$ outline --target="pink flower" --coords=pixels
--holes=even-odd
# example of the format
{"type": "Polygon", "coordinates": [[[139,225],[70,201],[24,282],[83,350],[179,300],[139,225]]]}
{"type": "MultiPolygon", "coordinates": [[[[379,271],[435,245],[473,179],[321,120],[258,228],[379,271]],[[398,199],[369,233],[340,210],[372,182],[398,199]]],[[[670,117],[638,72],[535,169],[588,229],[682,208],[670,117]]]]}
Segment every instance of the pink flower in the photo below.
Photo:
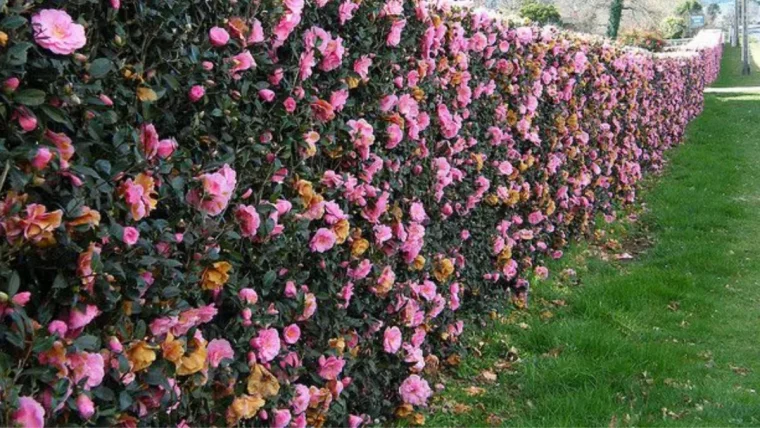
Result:
{"type": "Polygon", "coordinates": [[[267,102],[271,102],[273,101],[275,97],[275,93],[271,90],[267,89],[262,89],[258,91],[259,98],[267,102]]]}
{"type": "Polygon", "coordinates": [[[374,144],[375,138],[373,132],[373,127],[364,119],[351,120],[346,123],[351,128],[350,135],[352,139],[354,147],[362,160],[369,160],[370,147],[374,144]]]}
{"type": "Polygon", "coordinates": [[[273,328],[260,330],[258,336],[251,340],[251,344],[258,352],[259,359],[263,362],[267,362],[271,361],[279,354],[281,347],[279,335],[277,330],[273,328]]]}
{"type": "Polygon", "coordinates": [[[354,12],[359,8],[359,4],[354,3],[352,0],[345,0],[339,7],[339,19],[340,25],[344,25],[348,21],[353,18],[354,12]]]}
{"type": "Polygon", "coordinates": [[[255,290],[251,288],[242,288],[238,293],[239,298],[243,301],[248,304],[256,304],[258,300],[258,296],[255,290]]]}
{"type": "Polygon", "coordinates": [[[300,338],[301,332],[299,327],[295,324],[291,324],[285,328],[283,333],[284,337],[284,341],[288,344],[295,344],[300,338]]]}
{"type": "Polygon", "coordinates": [[[402,341],[402,333],[398,327],[394,326],[386,329],[384,333],[384,339],[383,343],[385,353],[395,354],[400,349],[402,341]]]}
{"type": "Polygon", "coordinates": [[[102,382],[105,372],[104,360],[101,354],[97,353],[81,352],[75,354],[69,355],[67,363],[72,372],[74,382],[78,384],[85,379],[84,388],[86,390],[99,386],[102,382]]]}
{"type": "Polygon", "coordinates": [[[69,316],[68,325],[68,329],[72,330],[76,330],[83,327],[87,325],[96,317],[100,314],[100,310],[94,305],[86,305],[84,312],[80,311],[78,308],[72,309],[69,316]]]}
{"type": "Polygon", "coordinates": [[[30,301],[31,297],[31,292],[25,291],[27,292],[21,292],[14,295],[11,300],[14,304],[18,306],[23,307],[30,301]]]}
{"type": "Polygon", "coordinates": [[[94,404],[90,397],[85,394],[80,394],[76,400],[76,406],[81,418],[86,420],[90,418],[94,415],[95,411],[94,404]]]}
{"type": "Polygon", "coordinates": [[[354,62],[353,69],[357,74],[359,74],[362,79],[366,81],[368,78],[369,73],[369,69],[373,62],[371,58],[367,55],[363,55],[358,59],[354,62]]]}
{"type": "Polygon", "coordinates": [[[171,156],[178,146],[177,141],[173,138],[169,138],[167,139],[163,139],[158,142],[157,150],[156,152],[159,157],[163,159],[167,159],[171,156]]]}
{"type": "Polygon", "coordinates": [[[4,83],[3,84],[3,91],[7,93],[14,93],[20,84],[20,80],[19,79],[15,77],[11,77],[11,78],[6,79],[4,83]]]}
{"type": "Polygon", "coordinates": [[[304,412],[308,407],[311,397],[309,388],[301,384],[295,384],[294,387],[294,392],[293,397],[291,401],[291,408],[295,414],[300,414],[304,412]]]}
{"type": "Polygon", "coordinates": [[[50,322],[48,326],[48,333],[57,335],[60,337],[64,337],[68,331],[68,327],[65,322],[59,320],[55,320],[50,322]]]}
{"type": "Polygon", "coordinates": [[[260,43],[265,41],[263,28],[261,23],[258,19],[254,19],[251,26],[251,32],[246,43],[251,44],[260,43]]]}
{"type": "Polygon", "coordinates": [[[125,227],[123,230],[122,240],[129,246],[136,244],[139,238],[140,234],[139,230],[134,227],[125,227]]]}
{"type": "Polygon", "coordinates": [[[391,124],[387,130],[388,137],[385,145],[386,149],[390,150],[398,146],[398,144],[402,141],[403,137],[403,131],[399,125],[395,124],[391,124]]]}
{"type": "Polygon", "coordinates": [[[116,10],[120,9],[121,4],[120,0],[110,0],[110,4],[112,8],[116,10]]]}
{"type": "Polygon", "coordinates": [[[393,47],[397,46],[400,42],[401,38],[401,34],[406,24],[406,20],[404,19],[394,21],[392,25],[389,33],[386,40],[386,45],[393,47]]]}
{"type": "Polygon", "coordinates": [[[417,375],[411,375],[403,382],[399,389],[399,392],[404,402],[412,405],[421,406],[427,406],[427,401],[432,394],[432,392],[427,381],[421,378],[417,375]]]}
{"type": "Polygon", "coordinates": [[[230,36],[228,32],[224,28],[218,27],[212,27],[209,32],[209,38],[212,45],[216,47],[220,47],[225,45],[229,42],[230,36]]]}
{"type": "Polygon", "coordinates": [[[38,121],[36,117],[28,108],[21,106],[14,111],[14,116],[18,121],[20,127],[26,132],[32,131],[37,128],[38,121]]]}
{"type": "Polygon", "coordinates": [[[141,125],[140,132],[140,148],[144,156],[149,160],[153,159],[157,154],[158,148],[159,136],[153,124],[148,123],[141,125]]]}
{"type": "Polygon", "coordinates": [[[195,85],[190,88],[190,89],[188,93],[188,96],[191,102],[195,103],[196,102],[203,98],[205,94],[205,90],[204,86],[200,85],[195,85]]]}
{"type": "Polygon", "coordinates": [[[12,413],[11,420],[14,425],[18,425],[24,428],[39,428],[44,427],[45,410],[40,403],[28,396],[19,397],[19,408],[12,413]]]}
{"type": "Polygon", "coordinates": [[[424,206],[421,202],[414,202],[411,206],[410,211],[410,215],[412,219],[416,222],[420,223],[424,222],[427,217],[427,215],[425,211],[424,206]]]}
{"type": "Polygon", "coordinates": [[[284,109],[285,107],[286,112],[291,113],[295,111],[297,105],[295,99],[291,97],[288,97],[283,103],[284,109]]]}
{"type": "Polygon", "coordinates": [[[373,228],[375,235],[375,240],[378,245],[381,245],[392,238],[392,231],[390,227],[383,225],[377,225],[373,228]]]}
{"type": "Polygon", "coordinates": [[[232,64],[230,68],[230,72],[234,75],[238,75],[244,71],[257,67],[254,58],[248,50],[246,50],[241,53],[234,56],[229,60],[232,64]]]}
{"type": "Polygon", "coordinates": [[[242,235],[251,239],[255,237],[261,222],[259,215],[254,206],[248,205],[240,205],[235,212],[235,216],[241,229],[242,235]]]}
{"type": "Polygon", "coordinates": [[[42,170],[45,169],[52,158],[52,152],[46,147],[40,147],[37,151],[31,163],[34,168],[38,170],[42,170]]]}
{"type": "Polygon", "coordinates": [[[102,94],[98,97],[103,104],[109,107],[113,106],[114,104],[112,99],[106,95],[104,94],[102,94]]]}
{"type": "Polygon", "coordinates": [[[274,409],[273,412],[273,418],[271,426],[274,428],[284,428],[288,426],[292,417],[290,411],[286,409],[274,409]]]}
{"type": "Polygon", "coordinates": [[[228,164],[224,164],[223,167],[215,172],[202,174],[198,179],[202,182],[202,189],[193,189],[189,191],[186,197],[187,201],[198,210],[213,216],[221,214],[226,208],[228,204],[237,183],[235,170],[231,168],[228,164]]]}
{"type": "Polygon", "coordinates": [[[361,416],[350,414],[348,417],[348,427],[351,428],[358,428],[363,424],[364,420],[361,416]]]}
{"type": "Polygon", "coordinates": [[[320,228],[315,234],[310,243],[310,248],[312,252],[316,252],[323,253],[331,249],[335,245],[336,241],[336,237],[335,233],[331,230],[326,228],[320,228]]]}
{"type": "Polygon", "coordinates": [[[345,365],[345,359],[332,356],[327,358],[323,355],[318,359],[319,367],[318,372],[319,376],[326,380],[336,380],[342,371],[345,365]]]}
{"type": "Polygon", "coordinates": [[[229,342],[224,339],[213,339],[208,343],[207,350],[207,359],[210,365],[215,368],[218,367],[223,359],[234,359],[234,352],[229,342]]]}
{"type": "Polygon", "coordinates": [[[85,46],[86,42],[85,30],[83,26],[75,23],[70,16],[65,11],[52,9],[42,9],[35,15],[31,19],[35,40],[38,45],[56,54],[64,55],[68,55],[85,46]]]}

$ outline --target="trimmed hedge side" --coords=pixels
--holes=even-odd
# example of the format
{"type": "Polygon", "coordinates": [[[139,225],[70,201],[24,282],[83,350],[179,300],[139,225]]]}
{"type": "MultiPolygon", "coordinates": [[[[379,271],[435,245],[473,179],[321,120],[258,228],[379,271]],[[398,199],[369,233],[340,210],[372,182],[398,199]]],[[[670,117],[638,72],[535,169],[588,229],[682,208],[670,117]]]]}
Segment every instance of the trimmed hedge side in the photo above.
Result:
{"type": "Polygon", "coordinates": [[[391,414],[412,415],[433,393],[437,368],[456,352],[463,325],[458,310],[476,310],[496,298],[525,303],[529,287],[549,274],[542,261],[560,257],[566,242],[589,232],[598,213],[614,219],[616,207],[634,200],[641,175],[661,167],[663,152],[681,141],[686,124],[702,110],[704,85],[716,76],[721,50],[717,39],[698,47],[698,53],[655,57],[549,28],[523,27],[445,2],[304,0],[206,1],[1,1],[0,29],[0,168],[2,242],[0,246],[0,425],[235,425],[310,426],[384,423],[391,414]]]}

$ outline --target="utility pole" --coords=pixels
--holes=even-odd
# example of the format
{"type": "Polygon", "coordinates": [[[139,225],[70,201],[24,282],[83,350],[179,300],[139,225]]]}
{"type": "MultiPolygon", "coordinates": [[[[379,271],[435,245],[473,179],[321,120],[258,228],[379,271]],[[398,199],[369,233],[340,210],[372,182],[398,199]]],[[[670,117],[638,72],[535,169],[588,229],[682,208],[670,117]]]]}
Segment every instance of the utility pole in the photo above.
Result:
{"type": "Polygon", "coordinates": [[[734,31],[731,38],[731,44],[734,48],[738,46],[739,32],[739,24],[740,4],[740,0],[735,0],[735,6],[733,23],[733,27],[734,31]]]}
{"type": "Polygon", "coordinates": [[[748,17],[747,0],[742,0],[743,5],[742,9],[743,15],[742,14],[743,27],[742,50],[743,65],[742,74],[745,75],[749,75],[751,72],[749,61],[749,48],[748,25],[748,17]]]}

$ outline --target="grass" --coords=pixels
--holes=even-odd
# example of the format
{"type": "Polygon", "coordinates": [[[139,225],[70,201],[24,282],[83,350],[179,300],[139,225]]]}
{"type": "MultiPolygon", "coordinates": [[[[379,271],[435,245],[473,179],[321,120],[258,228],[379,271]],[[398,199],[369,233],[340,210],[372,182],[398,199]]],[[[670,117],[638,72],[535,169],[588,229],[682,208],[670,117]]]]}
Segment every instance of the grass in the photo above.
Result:
{"type": "MultiPolygon", "coordinates": [[[[631,225],[615,225],[599,240],[609,248],[576,244],[553,270],[553,280],[535,285],[530,310],[521,311],[509,309],[479,330],[471,327],[466,338],[470,351],[446,383],[446,391],[432,404],[427,426],[517,425],[564,426],[694,426],[760,426],[760,345],[760,200],[760,95],[721,96],[707,95],[705,113],[690,125],[686,144],[672,151],[665,173],[651,182],[641,199],[645,202],[642,216],[631,225]],[[635,252],[631,261],[603,261],[599,254],[635,252]],[[579,273],[575,279],[564,278],[557,273],[570,266],[579,273]],[[509,364],[511,347],[519,353],[520,361],[509,364]],[[484,379],[483,372],[497,374],[496,382],[484,379]]],[[[732,73],[739,62],[729,47],[720,83],[741,86],[732,73]]]]}
{"type": "Polygon", "coordinates": [[[754,41],[750,43],[750,55],[751,75],[742,75],[741,56],[741,47],[732,48],[730,44],[726,44],[722,64],[722,70],[721,74],[717,80],[712,86],[717,88],[732,87],[741,87],[760,86],[760,42],[754,41]]]}

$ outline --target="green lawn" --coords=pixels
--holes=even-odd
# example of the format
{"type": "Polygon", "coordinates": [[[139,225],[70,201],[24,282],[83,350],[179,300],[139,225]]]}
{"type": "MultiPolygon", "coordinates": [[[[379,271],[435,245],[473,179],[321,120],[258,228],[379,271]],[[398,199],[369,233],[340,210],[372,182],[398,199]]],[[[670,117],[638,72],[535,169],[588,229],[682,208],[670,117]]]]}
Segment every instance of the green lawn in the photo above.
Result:
{"type": "Polygon", "coordinates": [[[751,41],[750,45],[751,57],[751,75],[742,75],[741,56],[741,48],[732,48],[729,43],[725,45],[724,55],[722,65],[722,72],[718,80],[712,86],[717,88],[730,87],[737,87],[760,86],[760,43],[751,41]]]}
{"type": "MultiPolygon", "coordinates": [[[[575,245],[553,270],[552,280],[535,286],[530,310],[521,312],[506,307],[500,320],[469,330],[469,351],[458,368],[445,379],[446,391],[432,404],[427,426],[497,425],[592,426],[662,425],[669,426],[760,426],[760,174],[760,95],[724,96],[707,95],[705,113],[690,126],[686,144],[671,152],[665,175],[650,180],[642,198],[645,208],[639,220],[628,225],[616,225],[600,243],[616,238],[624,246],[621,250],[610,244],[605,258],[599,246],[575,245]],[[563,279],[559,273],[568,266],[578,271],[576,279],[563,279]],[[510,347],[515,347],[521,360],[509,367],[510,347]],[[616,261],[612,254],[635,253],[632,261],[616,261]],[[489,381],[489,372],[497,374],[496,382],[489,381]]],[[[735,52],[728,48],[721,85],[744,85],[732,73],[737,64],[735,52]]]]}

